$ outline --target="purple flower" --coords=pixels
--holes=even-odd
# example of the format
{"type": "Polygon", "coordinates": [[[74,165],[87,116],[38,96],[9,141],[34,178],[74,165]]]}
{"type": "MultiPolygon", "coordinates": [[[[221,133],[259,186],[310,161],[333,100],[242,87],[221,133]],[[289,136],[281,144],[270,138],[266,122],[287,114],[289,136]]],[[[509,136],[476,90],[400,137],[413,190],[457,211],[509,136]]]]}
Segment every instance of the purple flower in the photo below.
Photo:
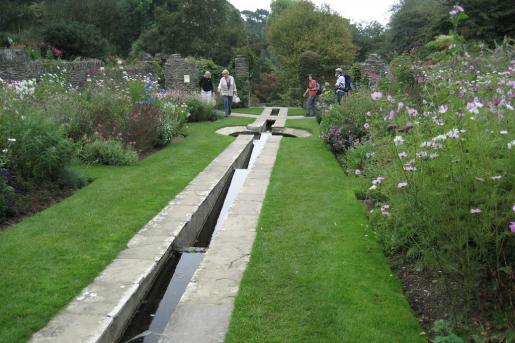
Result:
{"type": "Polygon", "coordinates": [[[364,129],[368,130],[370,128],[370,124],[368,123],[366,123],[363,125],[364,129]]]}
{"type": "Polygon", "coordinates": [[[390,95],[387,96],[387,101],[391,103],[394,101],[394,98],[390,95]]]}
{"type": "Polygon", "coordinates": [[[446,105],[440,105],[439,108],[439,113],[441,113],[442,114],[447,112],[448,110],[448,106],[446,105]]]}
{"type": "Polygon", "coordinates": [[[391,110],[393,111],[390,111],[388,118],[389,120],[393,120],[395,117],[395,113],[396,115],[395,111],[391,110]]]}
{"type": "Polygon", "coordinates": [[[515,221],[514,221],[510,223],[509,227],[511,231],[511,232],[515,234],[515,221]]]}
{"type": "Polygon", "coordinates": [[[372,113],[370,111],[365,114],[369,117],[373,116],[372,115],[372,113]]]}
{"type": "Polygon", "coordinates": [[[404,107],[404,103],[403,102],[399,102],[398,105],[398,109],[397,110],[399,111],[403,109],[404,107]]]}
{"type": "Polygon", "coordinates": [[[357,176],[361,175],[361,170],[360,169],[356,169],[355,171],[355,175],[357,176]]]}
{"type": "Polygon", "coordinates": [[[479,208],[471,208],[470,211],[471,214],[477,214],[481,213],[481,209],[479,208]]]}
{"type": "Polygon", "coordinates": [[[375,92],[371,94],[372,99],[374,100],[378,100],[382,98],[383,94],[380,92],[375,92]]]}
{"type": "Polygon", "coordinates": [[[404,151],[403,151],[398,154],[399,158],[406,158],[408,156],[406,152],[404,151]]]}

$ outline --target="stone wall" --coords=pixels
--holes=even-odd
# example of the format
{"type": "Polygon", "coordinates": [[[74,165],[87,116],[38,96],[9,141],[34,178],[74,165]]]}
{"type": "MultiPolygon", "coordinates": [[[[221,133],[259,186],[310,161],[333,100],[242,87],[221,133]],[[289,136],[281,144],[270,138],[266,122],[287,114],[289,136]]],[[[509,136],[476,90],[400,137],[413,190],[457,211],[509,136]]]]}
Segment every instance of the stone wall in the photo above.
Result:
{"type": "Polygon", "coordinates": [[[240,84],[236,86],[238,86],[238,93],[242,101],[242,106],[249,106],[251,93],[250,80],[249,61],[246,55],[237,55],[235,58],[235,75],[238,79],[240,84]]]}
{"type": "Polygon", "coordinates": [[[33,78],[31,66],[31,62],[29,57],[25,51],[21,49],[0,48],[0,78],[4,80],[23,80],[33,78]]]}
{"type": "Polygon", "coordinates": [[[43,60],[32,61],[24,50],[20,49],[0,49],[0,78],[7,80],[14,80],[37,79],[47,73],[57,73],[57,66],[68,73],[68,82],[75,87],[81,87],[90,75],[94,75],[103,66],[103,62],[97,59],[93,59],[74,61],[63,61],[57,64],[53,61],[43,60]]]}
{"type": "Polygon", "coordinates": [[[165,64],[165,80],[166,88],[176,91],[192,93],[199,92],[199,88],[198,83],[200,79],[200,74],[197,68],[194,64],[189,62],[179,54],[172,54],[167,60],[165,64]]]}

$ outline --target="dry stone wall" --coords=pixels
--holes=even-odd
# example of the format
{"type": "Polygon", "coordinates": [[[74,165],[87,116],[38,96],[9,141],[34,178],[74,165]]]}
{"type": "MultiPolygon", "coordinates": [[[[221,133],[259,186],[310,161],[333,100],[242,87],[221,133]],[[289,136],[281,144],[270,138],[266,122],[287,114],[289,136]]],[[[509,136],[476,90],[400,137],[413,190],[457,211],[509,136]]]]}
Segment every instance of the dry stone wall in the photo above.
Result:
{"type": "Polygon", "coordinates": [[[21,49],[12,49],[0,48],[0,78],[4,80],[23,80],[33,78],[32,76],[31,63],[30,59],[25,51],[21,49]]]}
{"type": "Polygon", "coordinates": [[[53,73],[57,72],[57,65],[68,73],[68,82],[75,87],[80,87],[85,83],[88,77],[98,72],[103,65],[102,61],[96,59],[92,59],[76,61],[63,61],[58,64],[54,61],[40,60],[32,61],[24,50],[20,49],[0,49],[0,78],[7,80],[16,80],[37,79],[47,73],[53,73]]]}
{"type": "Polygon", "coordinates": [[[199,91],[198,83],[200,79],[200,75],[198,69],[194,64],[189,62],[179,54],[174,54],[170,56],[165,64],[165,80],[166,88],[181,92],[193,93],[199,91]]]}

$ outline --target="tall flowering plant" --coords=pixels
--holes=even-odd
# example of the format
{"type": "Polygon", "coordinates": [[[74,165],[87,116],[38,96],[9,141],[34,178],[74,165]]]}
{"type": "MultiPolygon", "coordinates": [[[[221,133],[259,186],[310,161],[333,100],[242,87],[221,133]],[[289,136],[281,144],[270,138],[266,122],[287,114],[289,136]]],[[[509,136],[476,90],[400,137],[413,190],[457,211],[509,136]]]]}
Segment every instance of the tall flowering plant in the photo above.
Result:
{"type": "MultiPolygon", "coordinates": [[[[459,285],[460,294],[471,308],[476,304],[475,300],[487,298],[499,306],[515,311],[515,164],[515,114],[513,101],[515,89],[515,56],[513,47],[507,44],[490,51],[483,47],[478,54],[468,53],[465,45],[448,49],[449,58],[435,64],[423,65],[421,72],[425,79],[421,86],[421,102],[413,102],[405,92],[391,94],[378,90],[368,95],[377,105],[364,115],[369,150],[357,176],[369,178],[367,196],[372,204],[370,214],[378,237],[390,253],[405,253],[410,258],[417,260],[420,266],[440,271],[449,284],[459,285]]],[[[451,14],[453,21],[457,23],[465,17],[461,8],[456,7],[451,14]]]]}

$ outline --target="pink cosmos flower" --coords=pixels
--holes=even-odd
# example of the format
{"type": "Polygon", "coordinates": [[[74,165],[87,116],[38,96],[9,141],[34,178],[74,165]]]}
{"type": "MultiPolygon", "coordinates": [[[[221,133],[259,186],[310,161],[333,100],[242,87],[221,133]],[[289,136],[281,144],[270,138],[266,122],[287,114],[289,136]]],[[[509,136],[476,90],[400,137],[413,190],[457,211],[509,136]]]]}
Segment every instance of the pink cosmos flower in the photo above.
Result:
{"type": "Polygon", "coordinates": [[[375,92],[371,94],[372,99],[374,100],[378,100],[382,98],[383,94],[380,92],[375,92]]]}
{"type": "Polygon", "coordinates": [[[407,108],[408,114],[408,115],[412,117],[416,117],[418,115],[418,111],[416,109],[412,108],[407,107],[409,108],[407,108]]]}

